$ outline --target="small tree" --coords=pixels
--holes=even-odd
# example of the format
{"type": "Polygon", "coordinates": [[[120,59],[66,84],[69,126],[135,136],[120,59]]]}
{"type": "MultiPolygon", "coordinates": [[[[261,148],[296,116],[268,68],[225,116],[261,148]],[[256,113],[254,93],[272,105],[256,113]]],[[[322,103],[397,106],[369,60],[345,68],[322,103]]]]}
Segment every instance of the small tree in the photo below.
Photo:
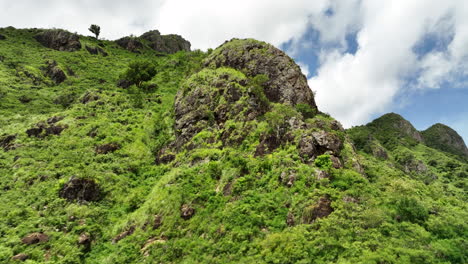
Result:
{"type": "Polygon", "coordinates": [[[92,24],[88,30],[94,34],[95,34],[96,38],[97,39],[98,39],[100,32],[100,26],[93,24],[92,24]]]}
{"type": "Polygon", "coordinates": [[[129,64],[128,69],[122,74],[121,78],[126,80],[135,85],[139,88],[142,88],[144,83],[152,79],[156,74],[157,73],[154,64],[149,61],[134,61],[129,64]]]}

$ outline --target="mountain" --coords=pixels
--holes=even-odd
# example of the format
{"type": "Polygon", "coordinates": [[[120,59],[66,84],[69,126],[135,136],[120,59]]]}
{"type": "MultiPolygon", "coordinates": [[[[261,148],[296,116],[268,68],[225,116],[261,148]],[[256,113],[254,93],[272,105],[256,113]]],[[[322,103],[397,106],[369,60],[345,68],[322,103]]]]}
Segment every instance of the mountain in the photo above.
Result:
{"type": "Polygon", "coordinates": [[[460,135],[456,131],[449,127],[443,124],[438,123],[421,132],[424,139],[425,144],[433,148],[450,153],[461,156],[468,157],[468,149],[465,143],[460,135]]]}
{"type": "Polygon", "coordinates": [[[345,130],[338,121],[318,109],[314,96],[298,65],[282,51],[267,43],[251,39],[231,39],[213,51],[190,51],[190,43],[178,35],[161,36],[158,31],[151,31],[139,37],[130,36],[115,41],[101,40],[56,29],[16,29],[9,27],[0,30],[0,263],[53,263],[465,263],[468,258],[466,251],[467,223],[466,182],[468,174],[468,163],[461,155],[447,151],[447,147],[461,146],[460,141],[434,139],[429,135],[455,135],[447,130],[431,130],[419,132],[398,114],[388,114],[366,125],[345,130]]]}

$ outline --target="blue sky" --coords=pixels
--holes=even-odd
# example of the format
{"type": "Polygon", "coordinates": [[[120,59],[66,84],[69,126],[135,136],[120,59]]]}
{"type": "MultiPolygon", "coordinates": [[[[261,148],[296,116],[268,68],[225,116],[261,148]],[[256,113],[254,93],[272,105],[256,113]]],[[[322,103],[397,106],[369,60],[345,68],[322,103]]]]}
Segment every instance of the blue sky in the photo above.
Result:
{"type": "Polygon", "coordinates": [[[113,39],[132,34],[139,35],[149,30],[158,29],[164,34],[175,33],[181,35],[190,41],[194,49],[214,48],[231,38],[254,38],[269,42],[283,49],[297,61],[307,75],[311,89],[316,92],[316,100],[320,110],[330,113],[347,127],[364,124],[387,112],[399,113],[414,124],[417,129],[424,129],[439,121],[456,129],[468,142],[468,36],[468,1],[464,0],[291,0],[142,0],[138,1],[128,0],[18,0],[14,1],[0,0],[3,12],[0,18],[0,27],[13,26],[21,28],[35,27],[44,28],[58,27],[83,34],[90,34],[87,29],[91,23],[100,25],[102,38],[113,39]]]}
{"type": "MultiPolygon", "coordinates": [[[[449,82],[442,82],[439,88],[425,89],[422,86],[417,89],[412,89],[420,76],[416,73],[407,77],[399,92],[395,96],[391,104],[385,110],[373,112],[368,120],[372,120],[388,112],[394,112],[399,114],[409,121],[419,130],[424,130],[436,123],[442,123],[454,128],[468,143],[468,85],[466,85],[466,80],[467,76],[459,76],[449,82]]],[[[320,51],[325,48],[330,48],[320,43],[320,33],[311,26],[298,42],[301,43],[312,43],[308,46],[293,50],[294,46],[291,40],[279,46],[284,50],[289,51],[296,61],[300,62],[301,66],[306,69],[305,72],[308,78],[312,78],[317,76],[317,71],[320,67],[320,51]]],[[[453,33],[440,36],[429,33],[423,36],[413,48],[413,51],[420,59],[434,51],[441,52],[446,52],[448,47],[453,39],[453,33]]],[[[357,33],[346,35],[346,49],[342,52],[355,55],[359,46],[356,40],[357,33]]],[[[352,125],[361,125],[359,123],[352,125]]]]}

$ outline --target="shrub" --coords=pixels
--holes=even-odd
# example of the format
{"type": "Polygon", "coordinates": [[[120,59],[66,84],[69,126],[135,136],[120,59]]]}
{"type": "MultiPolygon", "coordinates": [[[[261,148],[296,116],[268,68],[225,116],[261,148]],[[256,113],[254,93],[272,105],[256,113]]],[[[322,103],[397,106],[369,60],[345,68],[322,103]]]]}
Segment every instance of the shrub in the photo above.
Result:
{"type": "Polygon", "coordinates": [[[396,207],[398,216],[401,221],[408,221],[414,223],[422,223],[427,220],[428,216],[428,211],[419,201],[412,197],[403,197],[396,201],[396,207]]]}
{"type": "Polygon", "coordinates": [[[315,159],[314,163],[317,167],[323,170],[330,170],[332,166],[332,162],[329,154],[324,154],[319,156],[315,159]]]}
{"type": "Polygon", "coordinates": [[[315,116],[316,112],[310,105],[306,104],[297,104],[296,106],[296,110],[301,113],[304,118],[305,119],[312,118],[315,116]]]}
{"type": "Polygon", "coordinates": [[[139,88],[143,88],[144,86],[144,82],[146,82],[152,79],[156,74],[156,69],[153,63],[149,61],[134,61],[129,64],[128,68],[125,72],[121,77],[126,80],[135,85],[139,88]]]}

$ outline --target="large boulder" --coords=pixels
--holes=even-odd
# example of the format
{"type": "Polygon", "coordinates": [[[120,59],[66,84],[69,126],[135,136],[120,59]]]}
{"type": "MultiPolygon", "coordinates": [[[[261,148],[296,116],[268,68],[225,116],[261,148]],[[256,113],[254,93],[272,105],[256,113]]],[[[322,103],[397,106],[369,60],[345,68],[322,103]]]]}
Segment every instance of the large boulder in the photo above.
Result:
{"type": "Polygon", "coordinates": [[[0,40],[5,40],[7,38],[5,36],[0,34],[0,40]]]}
{"type": "Polygon", "coordinates": [[[67,31],[58,29],[51,30],[45,30],[38,34],[33,37],[44,46],[48,48],[54,49],[60,51],[76,51],[81,49],[81,44],[79,40],[79,35],[71,33],[67,31]]]}
{"type": "Polygon", "coordinates": [[[457,155],[468,157],[468,149],[463,139],[456,131],[449,127],[445,125],[439,123],[432,126],[426,130],[421,132],[425,144],[430,147],[457,155]]]}
{"type": "Polygon", "coordinates": [[[263,84],[266,97],[272,102],[285,103],[290,105],[303,104],[307,104],[313,109],[317,109],[312,90],[309,88],[306,77],[302,73],[300,68],[287,54],[271,45],[266,43],[251,39],[232,39],[215,50],[204,62],[205,66],[215,68],[224,67],[228,67],[236,69],[251,77],[262,74],[268,76],[268,81],[263,84]]]}
{"type": "Polygon", "coordinates": [[[315,140],[317,149],[319,154],[322,154],[328,151],[332,152],[332,154],[334,154],[339,155],[343,146],[343,142],[341,141],[339,137],[334,134],[329,133],[324,131],[319,131],[317,132],[313,132],[312,135],[315,140]]]}
{"type": "Polygon", "coordinates": [[[140,38],[144,39],[150,42],[149,46],[156,51],[163,53],[173,54],[179,51],[190,51],[191,43],[179,35],[172,34],[168,35],[161,35],[158,30],[153,30],[143,34],[140,38]]]}
{"type": "Polygon", "coordinates": [[[141,41],[134,37],[124,37],[115,41],[118,45],[127,50],[133,52],[139,52],[138,50],[143,48],[143,43],[142,45],[141,41]]]}

